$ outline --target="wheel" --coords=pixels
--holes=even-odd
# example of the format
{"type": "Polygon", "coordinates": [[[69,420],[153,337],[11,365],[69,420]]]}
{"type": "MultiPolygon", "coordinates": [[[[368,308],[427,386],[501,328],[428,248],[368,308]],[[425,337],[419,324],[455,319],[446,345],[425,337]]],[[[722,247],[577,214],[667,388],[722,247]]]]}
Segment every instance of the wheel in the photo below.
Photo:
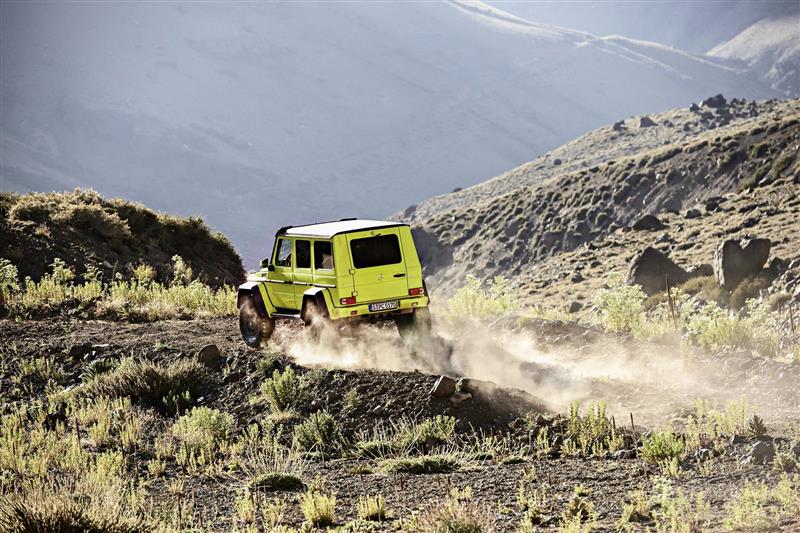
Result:
{"type": "Polygon", "coordinates": [[[239,309],[239,324],[242,337],[245,343],[252,348],[258,348],[268,341],[275,329],[275,322],[272,318],[260,316],[252,300],[253,299],[247,298],[239,309]]]}
{"type": "Polygon", "coordinates": [[[305,302],[303,307],[302,318],[309,336],[312,341],[319,342],[324,331],[330,328],[332,322],[328,314],[326,309],[320,307],[314,299],[309,298],[305,302]]]}
{"type": "Polygon", "coordinates": [[[413,313],[400,316],[395,320],[399,334],[403,339],[410,340],[417,338],[425,338],[430,336],[432,327],[431,313],[428,307],[416,308],[413,313]]]}

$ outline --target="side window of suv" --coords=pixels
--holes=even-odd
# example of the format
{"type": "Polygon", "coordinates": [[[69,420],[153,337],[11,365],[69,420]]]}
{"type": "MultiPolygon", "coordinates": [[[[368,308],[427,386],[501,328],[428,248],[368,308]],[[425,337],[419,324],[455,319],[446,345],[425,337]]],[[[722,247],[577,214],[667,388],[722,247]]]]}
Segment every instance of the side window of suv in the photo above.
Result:
{"type": "Polygon", "coordinates": [[[295,265],[297,269],[310,269],[311,265],[311,243],[307,240],[295,240],[295,248],[296,258],[295,265]]]}
{"type": "Polygon", "coordinates": [[[279,239],[275,260],[275,267],[291,267],[292,253],[292,241],[289,239],[279,239]]]}
{"type": "Polygon", "coordinates": [[[317,270],[331,270],[334,268],[332,248],[332,243],[327,241],[314,241],[314,268],[317,270]]]}

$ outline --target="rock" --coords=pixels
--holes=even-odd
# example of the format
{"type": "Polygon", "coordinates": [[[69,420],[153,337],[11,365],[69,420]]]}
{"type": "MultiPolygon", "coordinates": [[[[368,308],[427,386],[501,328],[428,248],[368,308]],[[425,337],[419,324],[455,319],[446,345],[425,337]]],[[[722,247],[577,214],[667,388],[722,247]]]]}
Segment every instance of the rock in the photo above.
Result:
{"type": "Polygon", "coordinates": [[[461,191],[464,189],[461,187],[456,187],[450,192],[452,193],[456,193],[461,191]]]}
{"type": "Polygon", "coordinates": [[[727,102],[725,98],[721,93],[716,95],[705,99],[701,102],[701,106],[705,107],[716,108],[721,108],[726,106],[727,102]]]}
{"type": "Polygon", "coordinates": [[[640,128],[656,126],[656,123],[649,117],[645,115],[645,116],[640,117],[639,122],[639,126],[640,128]]]}
{"type": "Polygon", "coordinates": [[[696,459],[700,461],[706,461],[714,457],[713,451],[707,448],[700,448],[695,454],[696,459]]]}
{"type": "Polygon", "coordinates": [[[670,286],[680,285],[688,279],[688,273],[682,268],[677,265],[663,253],[652,247],[647,247],[631,260],[625,282],[629,285],[640,285],[645,294],[650,295],[666,290],[666,281],[668,278],[670,286]]]}
{"type": "Polygon", "coordinates": [[[664,229],[667,227],[657,217],[651,214],[649,214],[642,217],[635,221],[631,227],[635,230],[640,231],[655,231],[664,229]]]}
{"type": "Polygon", "coordinates": [[[797,442],[792,448],[791,450],[794,455],[800,460],[800,442],[797,442]]]}
{"type": "Polygon", "coordinates": [[[690,111],[694,112],[698,112],[700,109],[700,108],[696,103],[692,103],[689,108],[690,111]]]}
{"type": "Polygon", "coordinates": [[[719,245],[715,251],[713,267],[717,282],[721,286],[731,290],[735,289],[744,278],[760,271],[768,258],[771,246],[771,240],[756,238],[742,241],[732,239],[726,240],[719,245]]]}
{"type": "Polygon", "coordinates": [[[413,204],[408,207],[404,210],[403,215],[405,217],[409,217],[415,213],[417,209],[417,205],[413,204]]]}
{"type": "Polygon", "coordinates": [[[624,120],[619,121],[615,122],[612,128],[615,131],[622,131],[626,130],[624,120]]]}
{"type": "Polygon", "coordinates": [[[746,437],[742,435],[735,434],[731,437],[730,442],[731,445],[741,444],[747,442],[747,437],[746,437]]]}
{"type": "Polygon", "coordinates": [[[576,272],[571,276],[570,281],[574,283],[578,283],[584,281],[585,278],[578,272],[576,272]]]}
{"type": "Polygon", "coordinates": [[[580,311],[583,307],[582,303],[577,301],[573,301],[570,303],[569,310],[568,308],[569,313],[576,313],[580,311]]]}
{"type": "Polygon", "coordinates": [[[562,164],[562,160],[558,158],[557,158],[553,160],[553,165],[555,166],[559,166],[562,164]]]}
{"type": "Polygon", "coordinates": [[[695,208],[690,208],[692,209],[688,209],[685,213],[685,218],[688,219],[693,219],[698,218],[702,216],[702,213],[699,209],[695,208]]]}
{"type": "Polygon", "coordinates": [[[491,395],[498,387],[494,382],[479,380],[467,378],[463,378],[458,381],[458,390],[461,392],[468,392],[476,396],[482,394],[485,396],[491,395]]]}
{"type": "Polygon", "coordinates": [[[92,345],[89,343],[84,343],[80,344],[72,345],[68,350],[68,356],[72,359],[77,360],[90,353],[92,349],[92,345]]]}
{"type": "Polygon", "coordinates": [[[223,359],[219,349],[215,344],[210,344],[205,346],[198,351],[196,356],[199,362],[205,366],[212,369],[217,369],[221,367],[223,359]]]}
{"type": "Polygon", "coordinates": [[[449,401],[454,405],[458,405],[472,398],[472,394],[467,392],[460,392],[456,391],[450,398],[449,401]]]}
{"type": "Polygon", "coordinates": [[[434,384],[430,392],[431,396],[439,398],[450,397],[456,392],[456,382],[454,379],[444,375],[441,375],[434,384]]]}
{"type": "Polygon", "coordinates": [[[771,442],[763,441],[759,441],[753,445],[749,453],[748,457],[752,463],[763,465],[764,464],[770,464],[774,460],[775,454],[775,450],[774,446],[771,442]]]}

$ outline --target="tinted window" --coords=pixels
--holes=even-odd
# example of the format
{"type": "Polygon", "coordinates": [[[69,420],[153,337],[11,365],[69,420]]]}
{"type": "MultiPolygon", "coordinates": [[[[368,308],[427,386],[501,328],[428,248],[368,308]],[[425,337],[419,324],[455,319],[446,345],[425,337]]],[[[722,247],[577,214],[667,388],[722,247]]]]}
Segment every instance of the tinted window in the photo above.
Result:
{"type": "Polygon", "coordinates": [[[314,241],[314,269],[325,269],[332,270],[334,267],[332,249],[332,243],[324,241],[314,241]]]}
{"type": "Polygon", "coordinates": [[[351,251],[354,265],[357,269],[400,263],[401,257],[399,242],[395,234],[385,235],[365,238],[355,239],[351,241],[351,251]]]}
{"type": "Polygon", "coordinates": [[[279,239],[278,244],[275,260],[275,266],[280,267],[291,267],[292,244],[291,240],[287,239],[279,239]]]}
{"type": "Polygon", "coordinates": [[[301,268],[306,269],[311,267],[311,246],[310,241],[304,240],[295,240],[296,268],[301,269],[301,268]]]}

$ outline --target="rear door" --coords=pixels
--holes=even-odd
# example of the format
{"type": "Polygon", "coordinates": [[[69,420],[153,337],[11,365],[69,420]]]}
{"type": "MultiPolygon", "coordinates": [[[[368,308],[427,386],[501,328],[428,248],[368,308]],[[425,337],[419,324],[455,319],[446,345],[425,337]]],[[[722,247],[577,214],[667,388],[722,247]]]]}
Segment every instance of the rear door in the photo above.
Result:
{"type": "Polygon", "coordinates": [[[365,303],[392,300],[408,296],[407,274],[397,227],[346,235],[353,268],[354,289],[357,293],[357,302],[365,303]]]}

